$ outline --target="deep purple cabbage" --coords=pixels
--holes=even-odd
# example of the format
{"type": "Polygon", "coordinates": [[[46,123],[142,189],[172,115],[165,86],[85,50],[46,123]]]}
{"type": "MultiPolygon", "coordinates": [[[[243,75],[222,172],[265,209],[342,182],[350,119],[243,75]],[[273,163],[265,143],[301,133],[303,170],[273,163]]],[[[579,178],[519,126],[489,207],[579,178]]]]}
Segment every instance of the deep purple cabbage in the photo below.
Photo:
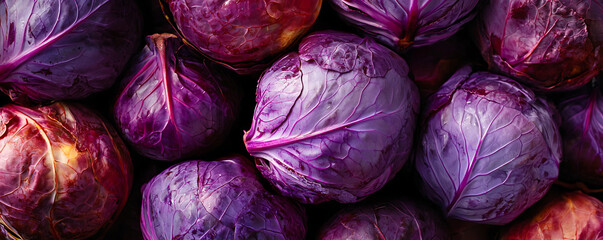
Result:
{"type": "Polygon", "coordinates": [[[84,98],[89,95],[109,88],[115,81],[130,57],[137,50],[141,28],[140,13],[132,0],[5,0],[0,3],[0,45],[2,49],[0,53],[0,89],[17,102],[42,101],[84,98]]]}
{"type": "Polygon", "coordinates": [[[183,37],[200,51],[211,58],[220,62],[240,73],[245,74],[264,70],[271,59],[291,45],[309,29],[317,18],[322,4],[322,0],[240,0],[236,1],[198,0],[162,0],[170,11],[176,26],[183,37]]]}
{"type": "Polygon", "coordinates": [[[562,176],[599,186],[603,186],[603,89],[599,83],[594,87],[588,86],[585,88],[569,95],[560,102],[558,106],[563,121],[560,127],[563,141],[563,160],[561,164],[561,176],[562,176]]]}
{"type": "Polygon", "coordinates": [[[389,47],[398,51],[403,51],[410,47],[417,47],[429,45],[447,38],[456,33],[463,25],[471,20],[475,15],[474,9],[479,0],[354,0],[331,0],[332,5],[344,20],[358,27],[368,35],[378,40],[389,47]]]}
{"type": "Polygon", "coordinates": [[[596,198],[581,192],[577,191],[575,192],[570,192],[550,194],[527,211],[522,217],[508,225],[503,229],[500,240],[521,240],[544,239],[561,239],[584,240],[599,240],[603,239],[603,203],[596,198]]]}
{"type": "Polygon", "coordinates": [[[557,178],[562,149],[557,124],[554,120],[555,109],[553,105],[538,97],[531,91],[511,79],[486,72],[473,72],[469,66],[460,70],[435,93],[427,101],[423,120],[424,124],[416,157],[416,168],[421,177],[421,191],[444,210],[449,217],[468,221],[500,225],[508,223],[543,196],[557,178]]]}
{"type": "Polygon", "coordinates": [[[209,152],[223,142],[235,119],[239,101],[236,89],[231,83],[230,76],[218,65],[194,55],[179,38],[171,34],[156,34],[147,37],[147,46],[135,57],[122,82],[124,87],[115,104],[114,112],[117,123],[124,136],[141,155],[158,160],[177,160],[209,152]]]}
{"type": "Polygon", "coordinates": [[[330,31],[313,33],[303,39],[297,52],[290,53],[276,62],[261,78],[256,93],[256,106],[251,129],[245,133],[244,139],[248,152],[255,158],[258,169],[282,194],[306,203],[318,203],[331,200],[347,203],[358,201],[378,190],[396,174],[406,161],[411,150],[416,117],[419,106],[418,90],[408,77],[408,68],[403,59],[390,50],[376,43],[369,38],[361,38],[352,34],[330,31]]]}
{"type": "Polygon", "coordinates": [[[330,240],[343,239],[385,239],[414,240],[418,239],[425,240],[443,240],[450,239],[450,234],[440,212],[436,211],[433,206],[408,198],[401,198],[401,199],[373,202],[353,206],[349,206],[336,213],[335,216],[322,227],[320,235],[318,239],[330,240]]]}
{"type": "Polygon", "coordinates": [[[484,57],[489,63],[491,69],[519,80],[541,91],[559,91],[575,89],[589,82],[601,69],[603,65],[603,0],[492,0],[482,8],[477,30],[477,41],[484,57]]]}
{"type": "Polygon", "coordinates": [[[55,103],[46,107],[31,108],[9,105],[0,108],[0,147],[0,192],[0,239],[85,239],[95,236],[102,236],[103,232],[118,215],[125,204],[132,185],[132,163],[126,147],[112,127],[90,110],[75,104],[55,103]]]}
{"type": "Polygon", "coordinates": [[[180,163],[165,170],[142,187],[143,195],[141,219],[141,227],[145,239],[207,239],[280,239],[303,240],[306,234],[305,211],[300,205],[280,196],[272,194],[265,190],[261,184],[256,170],[250,161],[239,155],[235,155],[214,161],[189,161],[180,163]]]}

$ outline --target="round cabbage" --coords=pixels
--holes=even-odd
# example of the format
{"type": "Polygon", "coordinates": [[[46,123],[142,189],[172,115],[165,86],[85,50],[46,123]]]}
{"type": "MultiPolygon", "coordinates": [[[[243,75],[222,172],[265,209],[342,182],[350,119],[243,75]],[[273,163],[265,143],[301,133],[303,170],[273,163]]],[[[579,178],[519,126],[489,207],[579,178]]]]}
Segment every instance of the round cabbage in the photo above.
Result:
{"type": "Polygon", "coordinates": [[[263,239],[304,240],[306,232],[304,209],[297,204],[283,197],[272,194],[265,190],[259,180],[256,170],[250,162],[242,156],[236,155],[214,161],[202,161],[198,160],[183,162],[168,168],[145,184],[142,189],[143,193],[141,216],[141,227],[144,238],[149,240],[188,239],[210,240],[217,239],[263,239]]]}
{"type": "Polygon", "coordinates": [[[133,0],[2,0],[0,4],[0,47],[0,89],[6,93],[15,101],[26,104],[29,100],[44,101],[84,98],[94,93],[108,89],[113,84],[131,56],[138,48],[141,29],[141,16],[133,0]]]}
{"type": "Polygon", "coordinates": [[[178,37],[171,34],[155,34],[147,37],[147,46],[133,60],[132,65],[123,79],[123,89],[117,100],[114,109],[116,121],[126,140],[142,155],[153,159],[171,161],[207,153],[222,143],[234,122],[238,106],[238,98],[234,88],[230,83],[230,78],[224,71],[220,71],[220,66],[192,54],[178,37]]]}
{"type": "Polygon", "coordinates": [[[256,106],[251,127],[244,137],[247,150],[255,158],[258,169],[282,194],[306,203],[317,203],[332,200],[346,203],[358,201],[378,190],[398,172],[407,160],[412,146],[416,117],[419,107],[418,89],[408,77],[408,68],[404,60],[392,51],[376,43],[369,38],[361,38],[352,34],[330,31],[312,33],[303,39],[297,52],[290,53],[279,60],[265,72],[258,85],[256,95],[256,106]]]}
{"type": "Polygon", "coordinates": [[[545,195],[552,183],[557,179],[562,149],[558,126],[553,117],[556,114],[552,105],[518,83],[508,78],[486,72],[473,72],[469,66],[460,70],[445,83],[442,88],[428,99],[424,111],[422,131],[416,157],[416,168],[420,176],[420,186],[423,193],[439,206],[450,217],[468,221],[500,225],[508,223],[545,195]]]}
{"type": "Polygon", "coordinates": [[[526,214],[516,221],[510,224],[503,229],[500,240],[562,239],[585,240],[597,240],[603,238],[603,203],[598,199],[581,192],[567,192],[547,195],[544,199],[526,212],[526,214]]]}
{"type": "Polygon", "coordinates": [[[114,129],[93,112],[81,106],[73,104],[55,103],[50,106],[31,108],[9,105],[0,108],[0,173],[0,238],[5,239],[85,239],[95,237],[100,237],[124,207],[132,185],[132,163],[127,149],[114,129]]]}
{"type": "Polygon", "coordinates": [[[463,25],[471,20],[475,15],[474,9],[479,0],[331,0],[332,5],[344,20],[358,27],[367,34],[393,49],[401,51],[411,47],[417,47],[429,45],[447,38],[456,33],[463,25]]]}
{"type": "Polygon", "coordinates": [[[201,52],[211,58],[219,61],[240,73],[250,73],[264,70],[267,66],[267,62],[291,45],[309,29],[317,18],[322,4],[322,0],[240,0],[236,1],[196,0],[164,0],[181,35],[201,52]]]}
{"type": "Polygon", "coordinates": [[[491,69],[519,80],[541,91],[558,91],[575,89],[587,83],[600,71],[603,64],[603,23],[603,0],[491,0],[482,8],[477,30],[477,41],[484,57],[488,62],[491,69]]]}
{"type": "Polygon", "coordinates": [[[598,83],[595,87],[588,86],[582,90],[571,94],[560,102],[558,106],[562,118],[561,131],[563,143],[563,160],[561,164],[561,175],[595,185],[599,186],[603,186],[603,89],[598,83]]]}
{"type": "Polygon", "coordinates": [[[340,211],[329,221],[322,227],[320,235],[318,239],[330,240],[367,239],[388,239],[411,240],[421,239],[424,240],[445,240],[450,239],[450,234],[441,214],[430,205],[424,204],[412,199],[406,198],[393,200],[375,202],[354,206],[350,206],[340,211]]]}

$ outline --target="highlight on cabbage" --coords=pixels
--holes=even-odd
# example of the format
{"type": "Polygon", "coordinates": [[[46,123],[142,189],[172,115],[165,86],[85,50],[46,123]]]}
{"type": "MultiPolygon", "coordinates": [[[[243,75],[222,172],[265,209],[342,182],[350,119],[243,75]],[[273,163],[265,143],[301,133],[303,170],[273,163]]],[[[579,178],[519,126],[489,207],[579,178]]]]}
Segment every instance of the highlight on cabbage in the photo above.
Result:
{"type": "Polygon", "coordinates": [[[179,32],[186,40],[198,50],[209,57],[242,74],[263,71],[274,57],[290,46],[310,28],[317,18],[321,8],[322,0],[273,0],[269,1],[259,0],[221,1],[192,0],[162,0],[165,9],[168,9],[179,32]]]}
{"type": "Polygon", "coordinates": [[[124,207],[132,185],[132,163],[126,147],[112,127],[89,109],[75,104],[55,103],[46,107],[27,108],[14,105],[7,105],[0,108],[0,147],[0,190],[0,239],[84,239],[101,236],[124,207]]]}
{"type": "Polygon", "coordinates": [[[508,223],[545,195],[552,183],[557,179],[562,149],[557,124],[554,120],[555,112],[554,106],[518,83],[508,78],[486,72],[474,72],[469,66],[460,70],[444,84],[440,90],[428,98],[421,122],[425,123],[422,128],[416,156],[416,168],[420,176],[420,187],[422,192],[442,209],[448,217],[474,222],[501,225],[508,223]]]}
{"type": "Polygon", "coordinates": [[[331,31],[324,31],[311,34],[303,39],[297,52],[290,53],[274,63],[272,67],[265,71],[258,85],[256,95],[256,106],[250,130],[245,133],[244,140],[247,150],[256,160],[256,165],[260,171],[283,195],[292,197],[304,203],[317,203],[334,200],[344,203],[356,202],[377,191],[397,173],[406,161],[411,150],[416,117],[419,107],[418,89],[408,77],[408,67],[402,58],[392,51],[376,43],[371,38],[361,38],[353,34],[331,31]]]}
{"type": "Polygon", "coordinates": [[[44,1],[28,0],[5,0],[0,3],[0,29],[2,33],[0,39],[0,89],[17,102],[24,103],[31,101],[46,101],[70,99],[79,99],[107,89],[113,84],[132,54],[137,50],[141,28],[140,14],[134,2],[129,0],[48,0],[44,1]]]}
{"type": "Polygon", "coordinates": [[[589,85],[579,91],[574,92],[569,94],[558,104],[558,108],[563,121],[560,127],[563,143],[563,160],[561,164],[561,176],[599,186],[603,186],[603,89],[598,82],[594,87],[589,85]]]}
{"type": "Polygon", "coordinates": [[[549,194],[540,202],[536,204],[517,220],[508,225],[503,229],[500,240],[543,239],[569,239],[582,240],[601,239],[603,232],[603,203],[596,198],[588,195],[579,191],[574,192],[569,192],[549,194]]]}
{"type": "Polygon", "coordinates": [[[207,153],[222,143],[235,120],[239,102],[236,88],[232,85],[230,77],[219,65],[198,57],[177,37],[171,34],[155,34],[147,37],[147,45],[139,54],[134,57],[131,65],[122,81],[124,87],[115,104],[114,111],[116,121],[125,138],[141,155],[158,160],[176,160],[207,153]]]}
{"type": "Polygon", "coordinates": [[[335,9],[344,20],[359,28],[366,34],[378,40],[393,49],[400,52],[412,47],[427,46],[452,36],[466,23],[473,19],[475,15],[474,9],[479,0],[330,0],[335,9]]]}
{"type": "Polygon", "coordinates": [[[142,188],[143,196],[141,215],[141,228],[145,239],[278,239],[304,240],[306,235],[305,211],[301,206],[283,197],[271,194],[263,188],[256,171],[251,162],[239,155],[233,155],[214,161],[202,161],[198,160],[182,162],[172,166],[153,178],[142,188]]]}
{"type": "Polygon", "coordinates": [[[450,239],[450,234],[441,214],[432,206],[410,198],[400,198],[360,204],[346,207],[337,213],[321,228],[318,239],[331,240],[342,239],[389,239],[412,240],[418,239],[429,240],[441,240],[450,239]]]}
{"type": "Polygon", "coordinates": [[[603,23],[603,0],[492,0],[481,9],[481,15],[478,21],[477,34],[477,41],[484,57],[489,63],[491,69],[495,71],[514,78],[541,91],[559,91],[576,89],[590,81],[603,67],[603,23]]]}

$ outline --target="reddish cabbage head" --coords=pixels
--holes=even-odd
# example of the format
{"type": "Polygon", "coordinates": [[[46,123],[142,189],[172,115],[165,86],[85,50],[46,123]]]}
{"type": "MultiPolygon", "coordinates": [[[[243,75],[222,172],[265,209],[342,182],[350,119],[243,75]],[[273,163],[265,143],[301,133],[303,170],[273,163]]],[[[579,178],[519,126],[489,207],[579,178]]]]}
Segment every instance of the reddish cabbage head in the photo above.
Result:
{"type": "Polygon", "coordinates": [[[87,239],[107,228],[120,212],[125,204],[132,185],[132,163],[126,147],[113,129],[93,112],[81,106],[61,103],[55,103],[50,106],[31,108],[9,105],[0,108],[0,147],[0,190],[0,236],[4,239],[87,239]]]}
{"type": "Polygon", "coordinates": [[[598,73],[603,65],[603,23],[603,0],[491,0],[483,7],[478,24],[478,43],[484,57],[489,63],[491,69],[517,79],[541,91],[556,91],[574,89],[587,83],[598,73]]]}
{"type": "Polygon", "coordinates": [[[570,95],[559,103],[558,107],[563,121],[560,127],[563,141],[563,147],[562,176],[582,181],[599,186],[603,186],[603,89],[599,83],[594,87],[589,86],[570,95]]]}
{"type": "Polygon", "coordinates": [[[256,171],[251,162],[239,155],[235,155],[215,161],[189,161],[180,163],[167,169],[149,181],[143,188],[143,196],[141,218],[141,227],[145,239],[198,239],[202,240],[225,239],[263,239],[304,240],[306,232],[304,209],[299,205],[283,197],[271,194],[263,188],[256,171]]]}
{"type": "Polygon", "coordinates": [[[66,1],[6,0],[0,2],[0,47],[0,89],[6,93],[15,101],[24,103],[30,100],[41,101],[83,98],[93,93],[107,89],[113,84],[132,54],[137,50],[141,28],[140,14],[133,0],[76,0],[66,1]]]}
{"type": "Polygon", "coordinates": [[[229,75],[220,70],[221,66],[196,56],[175,35],[169,34],[147,36],[147,46],[133,59],[133,63],[123,79],[124,88],[117,100],[114,111],[117,123],[124,136],[141,155],[158,160],[176,160],[206,153],[221,144],[234,122],[238,103],[237,93],[231,84],[229,75]]]}
{"type": "Polygon", "coordinates": [[[264,70],[268,61],[284,50],[309,29],[318,16],[323,0],[273,0],[269,1],[261,0],[218,1],[196,0],[162,0],[169,9],[177,27],[182,36],[198,50],[211,58],[219,61],[240,73],[250,73],[264,70]]]}
{"type": "Polygon", "coordinates": [[[402,51],[409,47],[417,47],[429,45],[447,38],[456,33],[461,27],[475,16],[474,9],[479,0],[331,0],[332,5],[344,20],[358,27],[370,36],[374,37],[387,46],[398,51],[402,51]]]}
{"type": "Polygon", "coordinates": [[[388,239],[411,240],[421,239],[424,240],[445,240],[450,239],[450,234],[440,212],[436,211],[433,206],[416,201],[416,200],[405,198],[401,199],[368,203],[360,205],[347,207],[340,211],[326,224],[322,227],[319,239],[329,240],[368,239],[388,239]]]}
{"type": "Polygon", "coordinates": [[[408,158],[412,145],[415,120],[419,106],[418,89],[408,77],[408,67],[402,58],[392,51],[368,38],[361,38],[352,34],[330,31],[313,33],[303,39],[297,52],[290,53],[279,60],[265,72],[258,85],[256,95],[256,106],[251,129],[245,133],[244,139],[248,152],[256,158],[256,164],[261,173],[284,195],[293,197],[304,203],[317,203],[332,200],[343,202],[356,202],[377,191],[399,171],[408,158]]]}
{"type": "Polygon", "coordinates": [[[598,199],[581,192],[565,192],[567,193],[550,194],[527,211],[521,218],[505,227],[501,235],[500,240],[520,240],[543,239],[562,239],[585,240],[600,240],[603,236],[603,203],[598,199]]]}
{"type": "Polygon", "coordinates": [[[500,225],[506,224],[545,195],[552,183],[557,179],[562,148],[557,125],[553,117],[555,113],[552,105],[537,96],[531,91],[509,78],[485,72],[472,72],[471,68],[467,67],[461,69],[434,94],[427,101],[423,119],[424,124],[416,157],[416,168],[421,177],[421,187],[424,194],[440,206],[449,217],[468,221],[500,225]]]}

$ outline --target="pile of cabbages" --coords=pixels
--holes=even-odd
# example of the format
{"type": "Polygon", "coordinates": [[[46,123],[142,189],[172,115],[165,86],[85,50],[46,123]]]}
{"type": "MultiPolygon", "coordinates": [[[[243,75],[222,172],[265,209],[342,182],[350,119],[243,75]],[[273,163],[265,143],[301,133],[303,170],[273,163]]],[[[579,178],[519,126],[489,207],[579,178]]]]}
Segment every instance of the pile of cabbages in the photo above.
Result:
{"type": "Polygon", "coordinates": [[[603,4],[601,0],[77,0],[0,0],[0,126],[0,239],[140,239],[153,240],[176,239],[363,239],[483,240],[524,239],[603,239],[603,4]]]}

